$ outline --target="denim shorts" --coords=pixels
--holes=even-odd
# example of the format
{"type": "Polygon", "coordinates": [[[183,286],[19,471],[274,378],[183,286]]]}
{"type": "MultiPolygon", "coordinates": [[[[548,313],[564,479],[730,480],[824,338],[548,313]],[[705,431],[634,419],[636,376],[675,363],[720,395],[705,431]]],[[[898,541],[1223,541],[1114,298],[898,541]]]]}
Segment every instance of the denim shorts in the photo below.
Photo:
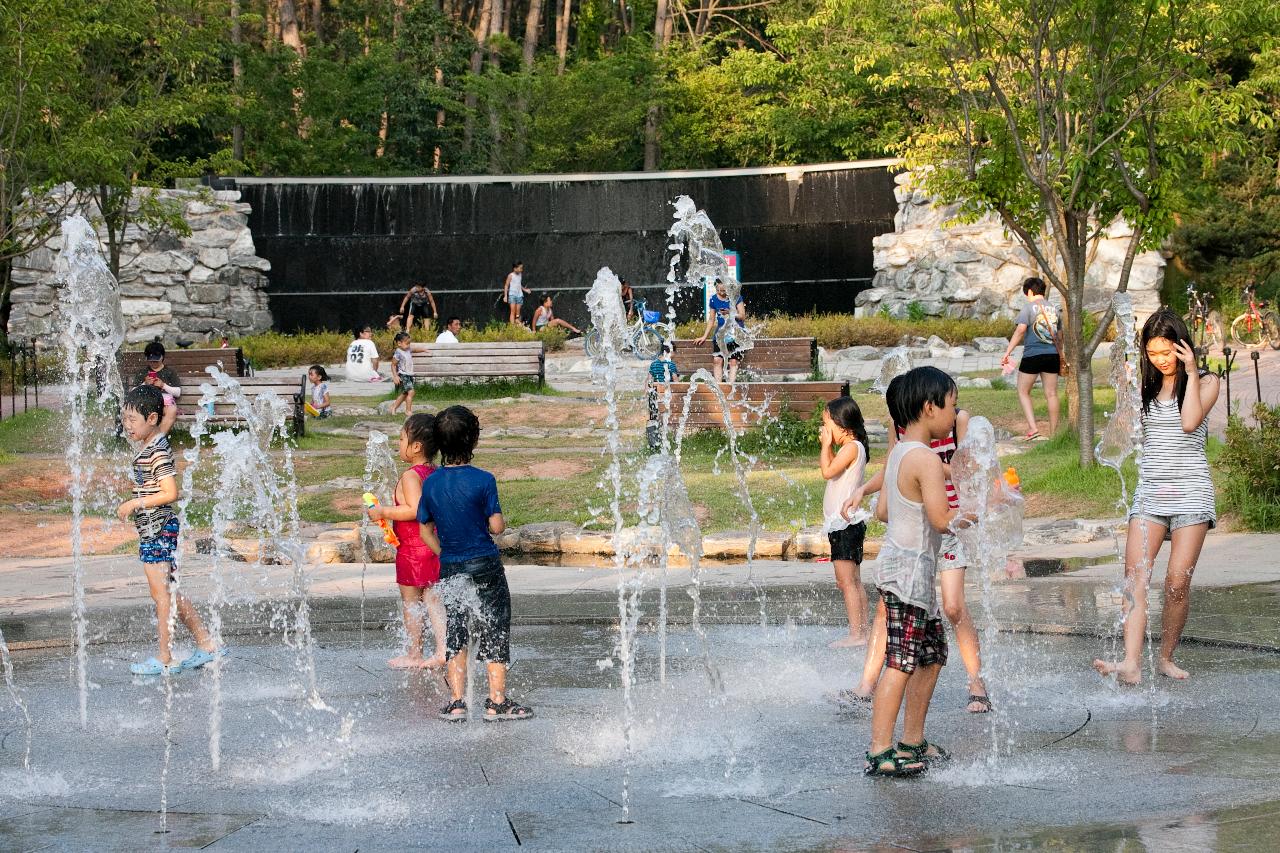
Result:
{"type": "Polygon", "coordinates": [[[1216,526],[1216,517],[1210,513],[1189,513],[1166,515],[1144,512],[1130,512],[1129,520],[1137,518],[1164,526],[1166,530],[1164,536],[1165,542],[1171,540],[1172,532],[1180,528],[1202,524],[1207,522],[1210,530],[1216,526]]]}

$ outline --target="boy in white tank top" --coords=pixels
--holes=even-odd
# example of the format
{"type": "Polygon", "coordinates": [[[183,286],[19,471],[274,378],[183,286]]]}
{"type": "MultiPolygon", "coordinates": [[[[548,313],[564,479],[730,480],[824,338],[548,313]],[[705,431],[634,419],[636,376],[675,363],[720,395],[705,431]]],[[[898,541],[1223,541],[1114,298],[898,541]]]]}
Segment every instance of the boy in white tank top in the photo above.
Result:
{"type": "Polygon", "coordinates": [[[957,393],[954,379],[935,367],[918,367],[892,380],[885,397],[892,420],[905,431],[886,462],[884,484],[877,507],[877,517],[888,525],[877,562],[875,583],[885,605],[887,634],[884,672],[877,685],[872,706],[871,744],[866,754],[865,774],[875,776],[911,775],[923,771],[929,763],[947,759],[947,752],[924,738],[925,719],[940,670],[947,660],[947,646],[935,589],[938,555],[942,533],[947,530],[957,511],[949,506],[943,463],[929,442],[947,437],[955,426],[957,393]],[[894,746],[894,731],[904,695],[908,696],[904,717],[903,739],[894,746]]]}

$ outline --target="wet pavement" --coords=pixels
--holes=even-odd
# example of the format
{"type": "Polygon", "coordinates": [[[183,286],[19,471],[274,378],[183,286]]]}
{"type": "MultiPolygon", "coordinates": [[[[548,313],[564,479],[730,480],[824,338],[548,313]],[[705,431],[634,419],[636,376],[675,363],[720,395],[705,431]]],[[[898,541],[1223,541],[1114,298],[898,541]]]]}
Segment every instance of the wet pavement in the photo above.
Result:
{"type": "MultiPolygon", "coordinates": [[[[862,652],[827,649],[841,622],[829,579],[816,573],[811,583],[744,584],[741,566],[708,571],[705,648],[691,628],[687,583],[672,588],[667,680],[659,681],[655,591],[642,599],[632,760],[625,760],[615,602],[608,573],[585,571],[572,591],[520,591],[522,569],[512,570],[516,618],[510,690],[539,714],[531,722],[446,724],[433,716],[447,698],[439,675],[392,673],[384,664],[397,646],[394,600],[379,592],[365,601],[365,631],[358,631],[359,599],[316,598],[318,704],[305,695],[305,656],[270,631],[270,608],[227,611],[235,650],[218,681],[210,670],[176,677],[168,716],[164,680],[131,677],[126,664],[148,653],[146,612],[127,607],[95,614],[98,643],[90,648],[89,724],[82,731],[66,649],[50,648],[15,652],[15,678],[35,721],[30,773],[22,772],[23,728],[0,693],[0,850],[159,848],[358,850],[442,849],[803,850],[908,849],[1263,850],[1280,825],[1280,655],[1255,647],[1188,642],[1180,658],[1194,677],[1183,684],[1149,677],[1139,689],[1116,689],[1088,668],[1091,657],[1114,652],[1112,599],[1100,581],[1006,580],[996,613],[1006,631],[985,634],[996,714],[967,715],[963,669],[955,653],[939,684],[927,733],[956,755],[951,764],[914,780],[868,780],[859,773],[870,725],[866,711],[839,714],[823,694],[852,684],[862,652]],[[159,810],[167,718],[171,735],[163,835],[159,810]],[[622,824],[623,777],[630,766],[630,824],[622,824]],[[220,735],[216,771],[210,734],[220,735]]],[[[1276,587],[1259,584],[1197,590],[1190,631],[1232,642],[1251,635],[1276,647],[1276,587]]]]}

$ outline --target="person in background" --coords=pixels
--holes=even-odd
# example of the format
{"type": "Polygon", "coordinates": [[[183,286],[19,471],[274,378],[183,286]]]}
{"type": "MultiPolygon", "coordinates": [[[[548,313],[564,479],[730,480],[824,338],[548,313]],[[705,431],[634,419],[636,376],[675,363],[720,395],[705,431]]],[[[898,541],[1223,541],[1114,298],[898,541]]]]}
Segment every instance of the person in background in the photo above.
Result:
{"type": "Polygon", "coordinates": [[[635,299],[632,287],[627,280],[623,279],[620,283],[620,291],[621,299],[626,310],[627,321],[629,322],[633,319],[635,299]]]}
{"type": "Polygon", "coordinates": [[[406,416],[412,416],[413,399],[416,389],[416,379],[414,372],[411,338],[407,332],[402,332],[395,335],[391,366],[392,379],[398,392],[390,408],[390,414],[394,415],[402,402],[404,403],[406,416]]]}
{"type": "Polygon", "coordinates": [[[458,336],[462,327],[462,323],[459,317],[453,316],[448,319],[445,329],[437,335],[435,343],[440,344],[456,344],[460,342],[458,336]]]}
{"type": "Polygon", "coordinates": [[[1060,403],[1057,391],[1058,378],[1061,371],[1061,346],[1060,319],[1056,308],[1046,301],[1046,283],[1038,277],[1028,277],[1023,284],[1023,292],[1027,302],[1016,319],[1016,328],[1001,362],[1003,367],[1009,365],[1012,352],[1025,337],[1026,341],[1018,368],[1017,392],[1028,426],[1024,441],[1048,440],[1038,431],[1030,392],[1039,376],[1046,398],[1049,420],[1049,438],[1056,434],[1059,419],[1060,403]]]}
{"type": "Polygon", "coordinates": [[[176,371],[164,364],[166,349],[159,340],[153,340],[143,349],[147,367],[138,373],[131,387],[146,385],[158,388],[163,396],[164,408],[159,427],[161,434],[168,435],[177,418],[178,412],[176,401],[182,395],[181,381],[176,371]]]}
{"type": "Polygon", "coordinates": [[[346,372],[348,381],[368,381],[377,382],[385,379],[378,373],[379,355],[376,346],[372,340],[372,328],[366,325],[359,330],[356,337],[348,347],[346,359],[346,372]]]}
{"type": "Polygon", "coordinates": [[[323,366],[318,364],[313,364],[308,370],[308,378],[312,384],[311,395],[311,400],[308,404],[309,408],[308,413],[315,417],[323,419],[331,416],[331,406],[329,394],[329,378],[327,372],[323,366]]]}
{"type": "Polygon", "coordinates": [[[541,303],[535,311],[532,320],[534,331],[539,331],[550,326],[564,328],[576,334],[582,334],[579,329],[566,321],[554,316],[552,296],[548,294],[543,297],[541,303]]]}
{"type": "Polygon", "coordinates": [[[524,268],[523,262],[517,261],[513,266],[511,271],[505,278],[503,288],[503,300],[509,304],[509,323],[513,325],[523,325],[521,313],[525,290],[522,283],[524,268]]]}
{"type": "Polygon", "coordinates": [[[426,327],[426,318],[428,310],[433,320],[438,319],[438,309],[432,293],[424,284],[419,283],[411,286],[402,301],[399,311],[399,315],[404,317],[403,331],[411,333],[416,318],[422,327],[426,327]]]}
{"type": "Polygon", "coordinates": [[[721,332],[732,314],[735,318],[735,327],[745,322],[745,302],[739,294],[734,305],[730,304],[727,289],[723,281],[718,278],[715,283],[715,293],[710,297],[706,317],[706,328],[703,334],[695,343],[701,345],[711,338],[713,345],[713,370],[714,380],[719,383],[722,377],[726,357],[729,363],[728,374],[728,383],[734,384],[741,357],[741,352],[733,338],[733,326],[723,336],[723,347],[721,341],[721,332]]]}
{"type": "Polygon", "coordinates": [[[665,384],[679,381],[680,375],[676,364],[672,359],[672,347],[669,341],[664,343],[659,357],[651,362],[648,370],[647,391],[649,418],[646,433],[649,449],[656,451],[661,447],[661,429],[658,396],[664,389],[665,384]]]}

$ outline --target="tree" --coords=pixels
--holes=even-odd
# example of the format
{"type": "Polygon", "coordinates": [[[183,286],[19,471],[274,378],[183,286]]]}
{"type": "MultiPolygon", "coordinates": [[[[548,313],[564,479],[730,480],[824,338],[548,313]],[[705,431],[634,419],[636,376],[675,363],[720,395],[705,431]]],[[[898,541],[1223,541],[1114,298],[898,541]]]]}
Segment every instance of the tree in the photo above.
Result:
{"type": "Polygon", "coordinates": [[[1065,359],[1074,373],[1074,389],[1069,386],[1081,465],[1093,464],[1094,433],[1092,357],[1112,322],[1109,306],[1091,336],[1085,337],[1086,276],[1088,257],[1105,230],[1120,218],[1133,227],[1117,290],[1126,291],[1133,258],[1140,250],[1158,245],[1171,232],[1179,184],[1198,169],[1203,157],[1239,143],[1230,119],[1250,107],[1250,99],[1212,71],[1212,61],[1228,53],[1242,32],[1274,24],[1275,13],[1268,2],[1236,0],[1211,5],[1187,0],[1148,0],[1142,3],[1093,0],[897,0],[861,10],[896,21],[910,37],[899,43],[868,44],[869,55],[892,58],[896,71],[884,76],[885,84],[907,86],[918,93],[924,122],[901,148],[909,167],[920,170],[925,189],[947,202],[961,202],[965,217],[994,213],[1034,258],[1043,275],[1063,298],[1065,359]]]}

